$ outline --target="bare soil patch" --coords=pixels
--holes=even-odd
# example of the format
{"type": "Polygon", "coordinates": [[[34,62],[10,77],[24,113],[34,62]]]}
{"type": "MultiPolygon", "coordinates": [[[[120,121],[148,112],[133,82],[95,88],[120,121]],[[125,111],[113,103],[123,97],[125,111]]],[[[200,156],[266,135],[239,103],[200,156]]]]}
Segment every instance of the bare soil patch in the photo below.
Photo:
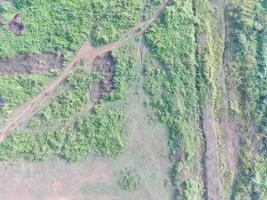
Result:
{"type": "Polygon", "coordinates": [[[22,14],[20,13],[16,13],[10,20],[8,24],[8,26],[9,30],[13,32],[15,35],[20,36],[24,33],[25,29],[25,27],[23,23],[21,22],[22,14]]]}
{"type": "Polygon", "coordinates": [[[5,167],[0,168],[0,174],[1,178],[0,183],[0,199],[11,200],[15,200],[19,198],[21,200],[44,200],[69,199],[73,200],[96,199],[116,199],[116,193],[111,193],[111,198],[107,198],[104,194],[91,194],[89,196],[81,191],[81,188],[85,188],[90,184],[100,184],[111,181],[114,171],[109,161],[103,160],[86,160],[82,162],[71,165],[59,160],[50,160],[52,161],[40,162],[22,162],[21,165],[8,165],[5,167]]]}
{"type": "Polygon", "coordinates": [[[225,147],[225,154],[226,160],[232,170],[236,173],[238,169],[238,156],[239,148],[240,132],[240,128],[238,124],[233,120],[229,118],[225,118],[227,119],[221,121],[221,127],[224,133],[225,147]]]}
{"type": "Polygon", "coordinates": [[[98,80],[94,81],[94,82],[91,89],[91,98],[95,101],[97,101],[110,92],[114,88],[113,79],[114,69],[115,61],[111,54],[111,52],[108,52],[108,53],[98,56],[94,59],[93,64],[94,68],[93,71],[98,72],[101,76],[100,80],[98,80]]]}
{"type": "Polygon", "coordinates": [[[58,69],[62,69],[63,67],[63,58],[60,56],[54,53],[46,53],[42,54],[34,54],[30,55],[26,54],[17,56],[16,57],[6,58],[0,58],[0,75],[5,75],[22,74],[26,74],[38,72],[51,71],[58,69]]]}
{"type": "Polygon", "coordinates": [[[213,108],[211,104],[208,104],[203,111],[203,119],[202,123],[205,139],[206,152],[205,153],[205,168],[206,186],[207,192],[206,190],[207,199],[211,200],[215,200],[220,199],[220,192],[221,184],[219,168],[219,161],[218,148],[216,132],[216,122],[215,120],[213,108]]]}

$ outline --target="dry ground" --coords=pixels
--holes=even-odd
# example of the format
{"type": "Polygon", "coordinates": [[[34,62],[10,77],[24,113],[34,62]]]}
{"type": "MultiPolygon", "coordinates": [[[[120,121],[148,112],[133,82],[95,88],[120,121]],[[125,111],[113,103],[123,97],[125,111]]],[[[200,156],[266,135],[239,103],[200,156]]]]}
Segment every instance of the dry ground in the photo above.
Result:
{"type": "Polygon", "coordinates": [[[24,74],[33,73],[37,72],[41,72],[57,70],[62,70],[63,68],[63,58],[59,55],[52,53],[45,53],[41,54],[35,54],[27,55],[27,54],[9,58],[0,58],[0,75],[5,75],[24,74]]]}

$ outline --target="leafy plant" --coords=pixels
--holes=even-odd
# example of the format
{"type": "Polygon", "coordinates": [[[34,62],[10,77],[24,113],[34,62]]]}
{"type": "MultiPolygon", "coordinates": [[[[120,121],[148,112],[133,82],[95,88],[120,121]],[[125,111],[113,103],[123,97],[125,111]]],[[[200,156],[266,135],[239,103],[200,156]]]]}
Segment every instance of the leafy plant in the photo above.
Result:
{"type": "Polygon", "coordinates": [[[140,187],[141,183],[141,180],[135,169],[131,168],[126,168],[120,172],[120,175],[119,184],[122,189],[128,191],[132,191],[136,190],[140,187]]]}

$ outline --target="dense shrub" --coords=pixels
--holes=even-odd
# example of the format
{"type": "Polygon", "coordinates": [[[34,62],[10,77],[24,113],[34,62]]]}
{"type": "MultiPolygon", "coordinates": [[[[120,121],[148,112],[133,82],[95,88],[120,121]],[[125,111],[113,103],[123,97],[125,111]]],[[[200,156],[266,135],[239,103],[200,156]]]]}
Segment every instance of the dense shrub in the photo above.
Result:
{"type": "Polygon", "coordinates": [[[126,168],[120,172],[119,184],[122,189],[128,191],[132,191],[136,190],[140,187],[141,181],[141,180],[135,169],[131,168],[126,168]]]}

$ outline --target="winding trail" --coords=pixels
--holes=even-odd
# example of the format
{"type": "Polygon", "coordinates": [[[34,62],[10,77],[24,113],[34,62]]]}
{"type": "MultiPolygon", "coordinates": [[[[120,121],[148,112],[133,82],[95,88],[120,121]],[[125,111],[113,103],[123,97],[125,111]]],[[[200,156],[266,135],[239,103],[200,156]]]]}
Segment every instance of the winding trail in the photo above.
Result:
{"type": "Polygon", "coordinates": [[[76,63],[81,59],[87,59],[88,64],[92,62],[96,56],[120,47],[126,43],[134,36],[139,33],[141,33],[149,27],[159,16],[169,2],[171,0],[165,0],[163,4],[159,7],[156,13],[148,20],[140,23],[133,28],[127,31],[122,39],[116,42],[111,43],[100,47],[92,47],[89,40],[86,41],[72,60],[64,69],[62,74],[54,80],[47,85],[40,93],[32,98],[32,99],[21,106],[11,114],[11,116],[4,121],[5,125],[0,131],[0,144],[4,142],[5,137],[10,133],[10,131],[16,128],[30,117],[33,116],[34,112],[45,100],[49,99],[49,94],[51,94],[60,83],[67,78],[72,71],[76,63]]]}

